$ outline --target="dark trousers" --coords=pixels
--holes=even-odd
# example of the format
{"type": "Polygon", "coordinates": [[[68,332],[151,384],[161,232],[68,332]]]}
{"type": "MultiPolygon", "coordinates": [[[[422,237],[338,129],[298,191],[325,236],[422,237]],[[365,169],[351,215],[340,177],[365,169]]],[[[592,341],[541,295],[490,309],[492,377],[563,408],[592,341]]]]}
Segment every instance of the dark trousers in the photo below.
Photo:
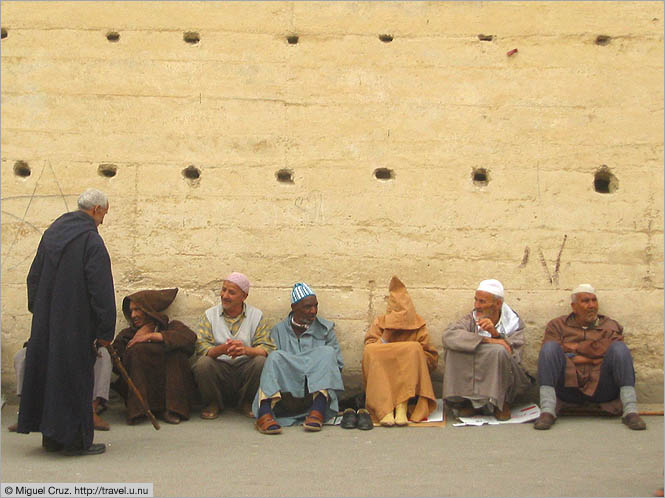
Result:
{"type": "Polygon", "coordinates": [[[619,387],[635,385],[635,376],[632,357],[630,351],[624,342],[613,342],[606,352],[601,366],[600,379],[593,396],[584,395],[579,389],[564,386],[565,377],[566,357],[560,344],[556,342],[550,341],[542,345],[538,360],[538,367],[539,385],[554,387],[558,398],[564,401],[572,403],[582,403],[588,401],[599,403],[611,401],[619,397],[619,387]]]}
{"type": "Polygon", "coordinates": [[[262,370],[266,357],[262,356],[253,356],[246,361],[236,365],[231,364],[206,356],[202,356],[193,364],[192,369],[198,385],[202,400],[205,405],[215,401],[221,409],[230,406],[236,405],[241,408],[243,404],[250,405],[258,389],[262,370]]]}

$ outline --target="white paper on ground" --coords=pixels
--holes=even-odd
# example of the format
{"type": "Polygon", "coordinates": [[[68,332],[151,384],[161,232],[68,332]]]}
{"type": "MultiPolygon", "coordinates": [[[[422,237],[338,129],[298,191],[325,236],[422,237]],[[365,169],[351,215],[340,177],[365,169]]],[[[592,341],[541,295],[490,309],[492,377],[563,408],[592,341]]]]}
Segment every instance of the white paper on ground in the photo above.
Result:
{"type": "Polygon", "coordinates": [[[428,419],[423,422],[443,422],[443,399],[436,399],[436,409],[429,415],[428,419]]]}
{"type": "Polygon", "coordinates": [[[333,417],[328,420],[323,424],[325,425],[340,425],[342,418],[341,414],[340,416],[333,417]]]}
{"type": "Polygon", "coordinates": [[[516,424],[528,422],[537,419],[540,414],[540,410],[537,404],[533,404],[529,405],[522,405],[511,409],[511,419],[504,421],[499,421],[492,415],[478,415],[471,417],[459,417],[460,423],[451,424],[455,427],[470,426],[492,425],[509,424],[516,424]]]}

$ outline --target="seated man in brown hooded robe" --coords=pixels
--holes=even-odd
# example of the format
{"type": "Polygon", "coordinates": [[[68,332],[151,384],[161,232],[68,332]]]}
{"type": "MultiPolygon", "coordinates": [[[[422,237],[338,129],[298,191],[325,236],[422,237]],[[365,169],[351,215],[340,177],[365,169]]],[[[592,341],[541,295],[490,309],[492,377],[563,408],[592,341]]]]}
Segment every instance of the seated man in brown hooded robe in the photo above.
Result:
{"type": "Polygon", "coordinates": [[[386,314],[376,318],[365,336],[365,347],[363,353],[362,366],[367,408],[373,420],[378,421],[382,426],[405,425],[411,420],[416,422],[425,420],[436,407],[436,400],[433,390],[430,374],[436,367],[439,353],[430,345],[428,331],[424,320],[417,313],[405,286],[395,275],[389,284],[389,295],[386,314]],[[408,404],[410,400],[415,400],[415,404],[408,404]]]}
{"type": "MultiPolygon", "coordinates": [[[[177,424],[183,419],[188,419],[193,394],[196,389],[189,364],[189,357],[193,354],[197,335],[180,321],[171,321],[162,312],[174,301],[178,288],[162,290],[144,290],[125,297],[122,305],[123,313],[132,326],[123,330],[116,336],[113,345],[128,373],[152,412],[160,414],[166,423],[177,424]]],[[[112,386],[124,397],[126,403],[128,424],[132,425],[145,415],[141,404],[136,396],[121,378],[112,386]]]]}

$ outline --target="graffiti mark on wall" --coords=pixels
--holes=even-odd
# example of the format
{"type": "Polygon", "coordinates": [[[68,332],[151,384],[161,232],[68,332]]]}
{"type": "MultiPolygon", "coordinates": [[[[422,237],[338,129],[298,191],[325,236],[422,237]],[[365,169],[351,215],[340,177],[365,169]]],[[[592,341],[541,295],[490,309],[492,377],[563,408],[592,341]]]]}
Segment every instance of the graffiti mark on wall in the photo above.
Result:
{"type": "Polygon", "coordinates": [[[34,223],[35,215],[40,212],[41,205],[40,200],[57,198],[62,199],[64,212],[69,210],[67,199],[60,186],[55,170],[47,159],[44,163],[31,195],[8,196],[2,198],[2,220],[3,232],[13,233],[12,240],[2,258],[2,270],[12,270],[24,264],[33,257],[42,234],[42,230],[34,223]],[[46,181],[54,183],[58,193],[40,193],[40,189],[53,189],[52,185],[45,186],[46,181]],[[26,197],[28,200],[27,205],[22,210],[26,197]],[[45,177],[45,172],[51,173],[45,177]],[[22,201],[17,203],[11,201],[22,201]],[[30,250],[25,249],[30,246],[30,250]]]}
{"type": "MultiPolygon", "coordinates": [[[[564,234],[563,238],[555,263],[553,272],[550,271],[543,252],[539,246],[538,251],[538,255],[540,263],[544,271],[548,281],[552,284],[558,286],[561,265],[561,261],[563,252],[567,238],[567,234],[564,234]]],[[[521,265],[520,263],[520,268],[526,266],[526,261],[528,261],[528,248],[527,246],[521,265]]]]}
{"type": "Polygon", "coordinates": [[[324,223],[323,203],[323,194],[320,192],[315,190],[308,193],[307,196],[301,197],[297,197],[294,202],[295,207],[300,211],[301,217],[301,222],[311,224],[324,223]]]}

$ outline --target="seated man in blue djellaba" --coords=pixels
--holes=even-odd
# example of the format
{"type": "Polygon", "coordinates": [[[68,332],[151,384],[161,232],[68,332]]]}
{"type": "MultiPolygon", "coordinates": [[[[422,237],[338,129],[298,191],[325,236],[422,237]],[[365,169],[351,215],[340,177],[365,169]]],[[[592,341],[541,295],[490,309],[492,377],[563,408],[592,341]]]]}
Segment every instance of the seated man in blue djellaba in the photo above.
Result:
{"type": "Polygon", "coordinates": [[[271,336],[278,349],[268,354],[261,376],[259,389],[253,402],[253,412],[257,419],[254,426],[263,434],[280,434],[283,426],[290,426],[304,420],[304,430],[312,432],[320,431],[325,421],[338,414],[338,392],[344,389],[341,373],[343,366],[343,361],[333,322],[318,316],[318,301],[314,291],[305,283],[295,283],[291,293],[291,311],[287,317],[272,328],[271,336]]]}

